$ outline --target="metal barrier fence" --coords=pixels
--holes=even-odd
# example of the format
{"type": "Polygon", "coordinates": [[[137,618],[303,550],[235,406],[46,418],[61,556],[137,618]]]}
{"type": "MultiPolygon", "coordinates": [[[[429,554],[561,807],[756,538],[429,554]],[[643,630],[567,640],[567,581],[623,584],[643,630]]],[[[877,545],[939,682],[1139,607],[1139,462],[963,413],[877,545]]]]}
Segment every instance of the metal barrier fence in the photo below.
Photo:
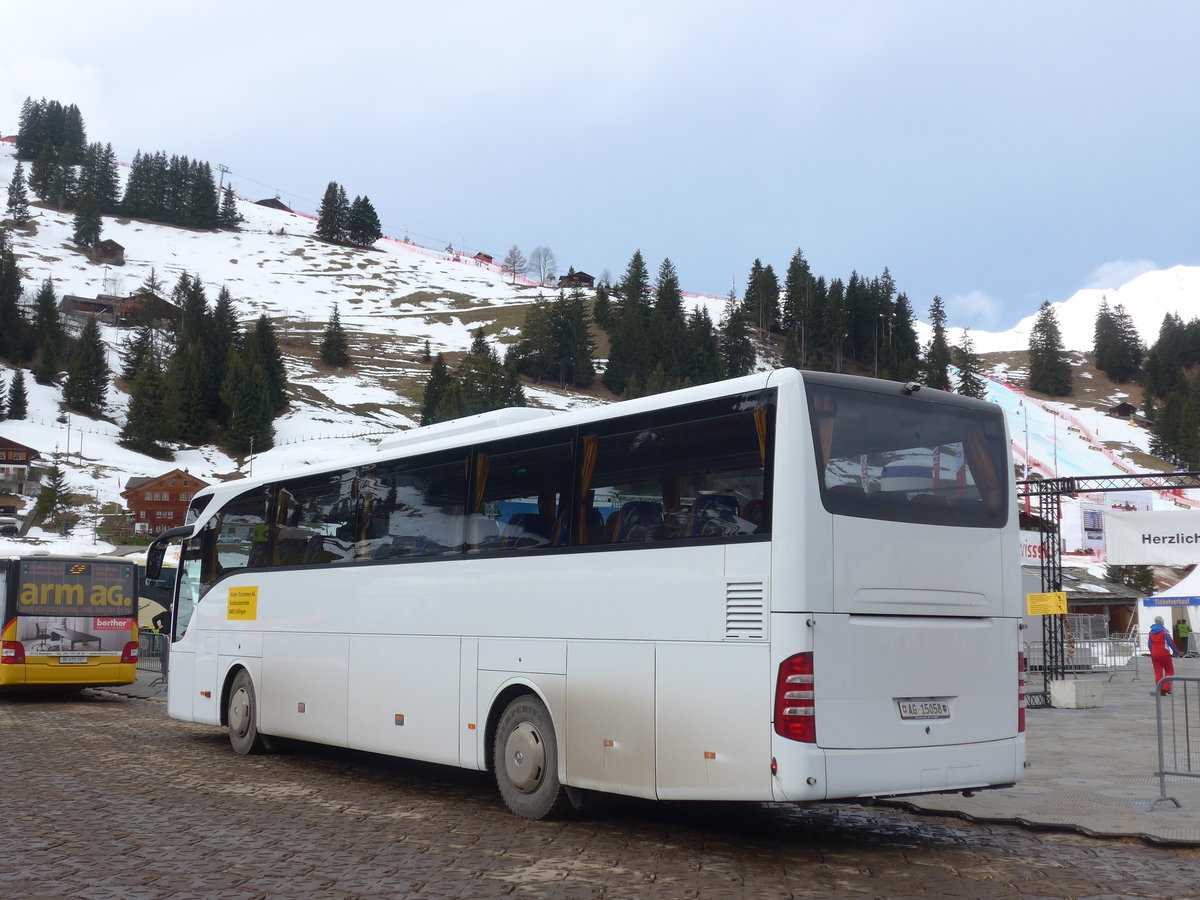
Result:
{"type": "Polygon", "coordinates": [[[1159,797],[1151,806],[1152,811],[1160,803],[1169,801],[1177,807],[1181,806],[1178,799],[1167,794],[1166,781],[1167,776],[1200,778],[1200,677],[1166,676],[1159,684],[1160,690],[1156,692],[1156,718],[1157,722],[1159,797]],[[1170,690],[1169,694],[1160,693],[1162,688],[1170,690]],[[1175,691],[1176,686],[1182,688],[1181,694],[1175,691]]]}
{"type": "MultiPolygon", "coordinates": [[[[1139,651],[1136,637],[1128,635],[1115,635],[1098,639],[1074,640],[1069,644],[1064,668],[1067,672],[1077,674],[1108,674],[1110,681],[1122,674],[1129,674],[1131,682],[1139,680],[1139,651]]],[[[1027,672],[1043,671],[1045,664],[1044,641],[1033,641],[1024,643],[1027,672]]]]}
{"type": "Polygon", "coordinates": [[[160,677],[151,683],[166,683],[168,670],[169,644],[168,635],[148,630],[141,630],[139,634],[139,642],[137,666],[138,671],[157,673],[160,677]]]}

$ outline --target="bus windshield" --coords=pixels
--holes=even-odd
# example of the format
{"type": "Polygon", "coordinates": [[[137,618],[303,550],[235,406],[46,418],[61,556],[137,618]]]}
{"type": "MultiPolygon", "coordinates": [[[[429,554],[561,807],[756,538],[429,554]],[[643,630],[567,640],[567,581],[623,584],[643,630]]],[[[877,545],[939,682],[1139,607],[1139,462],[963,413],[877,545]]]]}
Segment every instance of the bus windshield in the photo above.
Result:
{"type": "Polygon", "coordinates": [[[825,510],[838,515],[921,524],[993,528],[1003,527],[1008,521],[1007,445],[1001,412],[972,405],[925,400],[916,396],[859,391],[811,382],[807,389],[817,459],[820,493],[825,510]]]}

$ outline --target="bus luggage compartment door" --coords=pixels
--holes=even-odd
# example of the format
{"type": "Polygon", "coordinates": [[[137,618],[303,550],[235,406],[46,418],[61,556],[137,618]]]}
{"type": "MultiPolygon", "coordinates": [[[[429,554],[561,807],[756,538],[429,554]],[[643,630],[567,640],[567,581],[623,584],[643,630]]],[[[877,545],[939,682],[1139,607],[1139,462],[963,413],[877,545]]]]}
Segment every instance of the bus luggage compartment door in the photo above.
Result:
{"type": "Polygon", "coordinates": [[[1018,622],[1008,619],[922,616],[876,616],[827,614],[816,616],[814,675],[817,746],[829,749],[871,749],[938,746],[1013,738],[1017,732],[1017,688],[1018,622]]]}

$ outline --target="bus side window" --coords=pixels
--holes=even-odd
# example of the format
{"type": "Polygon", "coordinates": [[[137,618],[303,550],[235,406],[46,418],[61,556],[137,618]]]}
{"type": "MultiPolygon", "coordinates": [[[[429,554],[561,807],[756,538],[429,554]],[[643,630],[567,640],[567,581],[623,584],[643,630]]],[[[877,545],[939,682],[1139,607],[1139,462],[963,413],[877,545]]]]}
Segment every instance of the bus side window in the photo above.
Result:
{"type": "Polygon", "coordinates": [[[365,548],[372,559],[395,559],[415,557],[434,557],[461,552],[468,524],[464,511],[467,496],[466,451],[454,451],[429,457],[396,460],[365,467],[364,471],[375,481],[365,548]]]}
{"type": "Polygon", "coordinates": [[[474,496],[476,514],[491,523],[489,539],[480,541],[473,549],[507,551],[536,549],[565,545],[564,526],[569,529],[570,497],[572,482],[572,444],[565,440],[554,440],[558,435],[541,435],[534,439],[511,441],[485,446],[476,454],[474,496]]]}
{"type": "Polygon", "coordinates": [[[269,565],[268,544],[270,536],[270,524],[268,516],[270,497],[267,491],[260,486],[232,500],[220,513],[215,536],[215,574],[219,575],[234,569],[269,565]]]}

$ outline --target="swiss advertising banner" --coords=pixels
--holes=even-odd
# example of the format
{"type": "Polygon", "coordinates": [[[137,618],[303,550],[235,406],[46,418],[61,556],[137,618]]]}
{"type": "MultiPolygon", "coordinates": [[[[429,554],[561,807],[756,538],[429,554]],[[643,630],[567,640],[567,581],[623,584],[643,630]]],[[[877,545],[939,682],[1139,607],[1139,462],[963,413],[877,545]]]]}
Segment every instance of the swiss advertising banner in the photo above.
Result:
{"type": "Polygon", "coordinates": [[[1108,563],[1116,565],[1157,565],[1182,566],[1200,563],[1200,513],[1185,510],[1134,512],[1105,512],[1105,525],[1108,563]]]}

